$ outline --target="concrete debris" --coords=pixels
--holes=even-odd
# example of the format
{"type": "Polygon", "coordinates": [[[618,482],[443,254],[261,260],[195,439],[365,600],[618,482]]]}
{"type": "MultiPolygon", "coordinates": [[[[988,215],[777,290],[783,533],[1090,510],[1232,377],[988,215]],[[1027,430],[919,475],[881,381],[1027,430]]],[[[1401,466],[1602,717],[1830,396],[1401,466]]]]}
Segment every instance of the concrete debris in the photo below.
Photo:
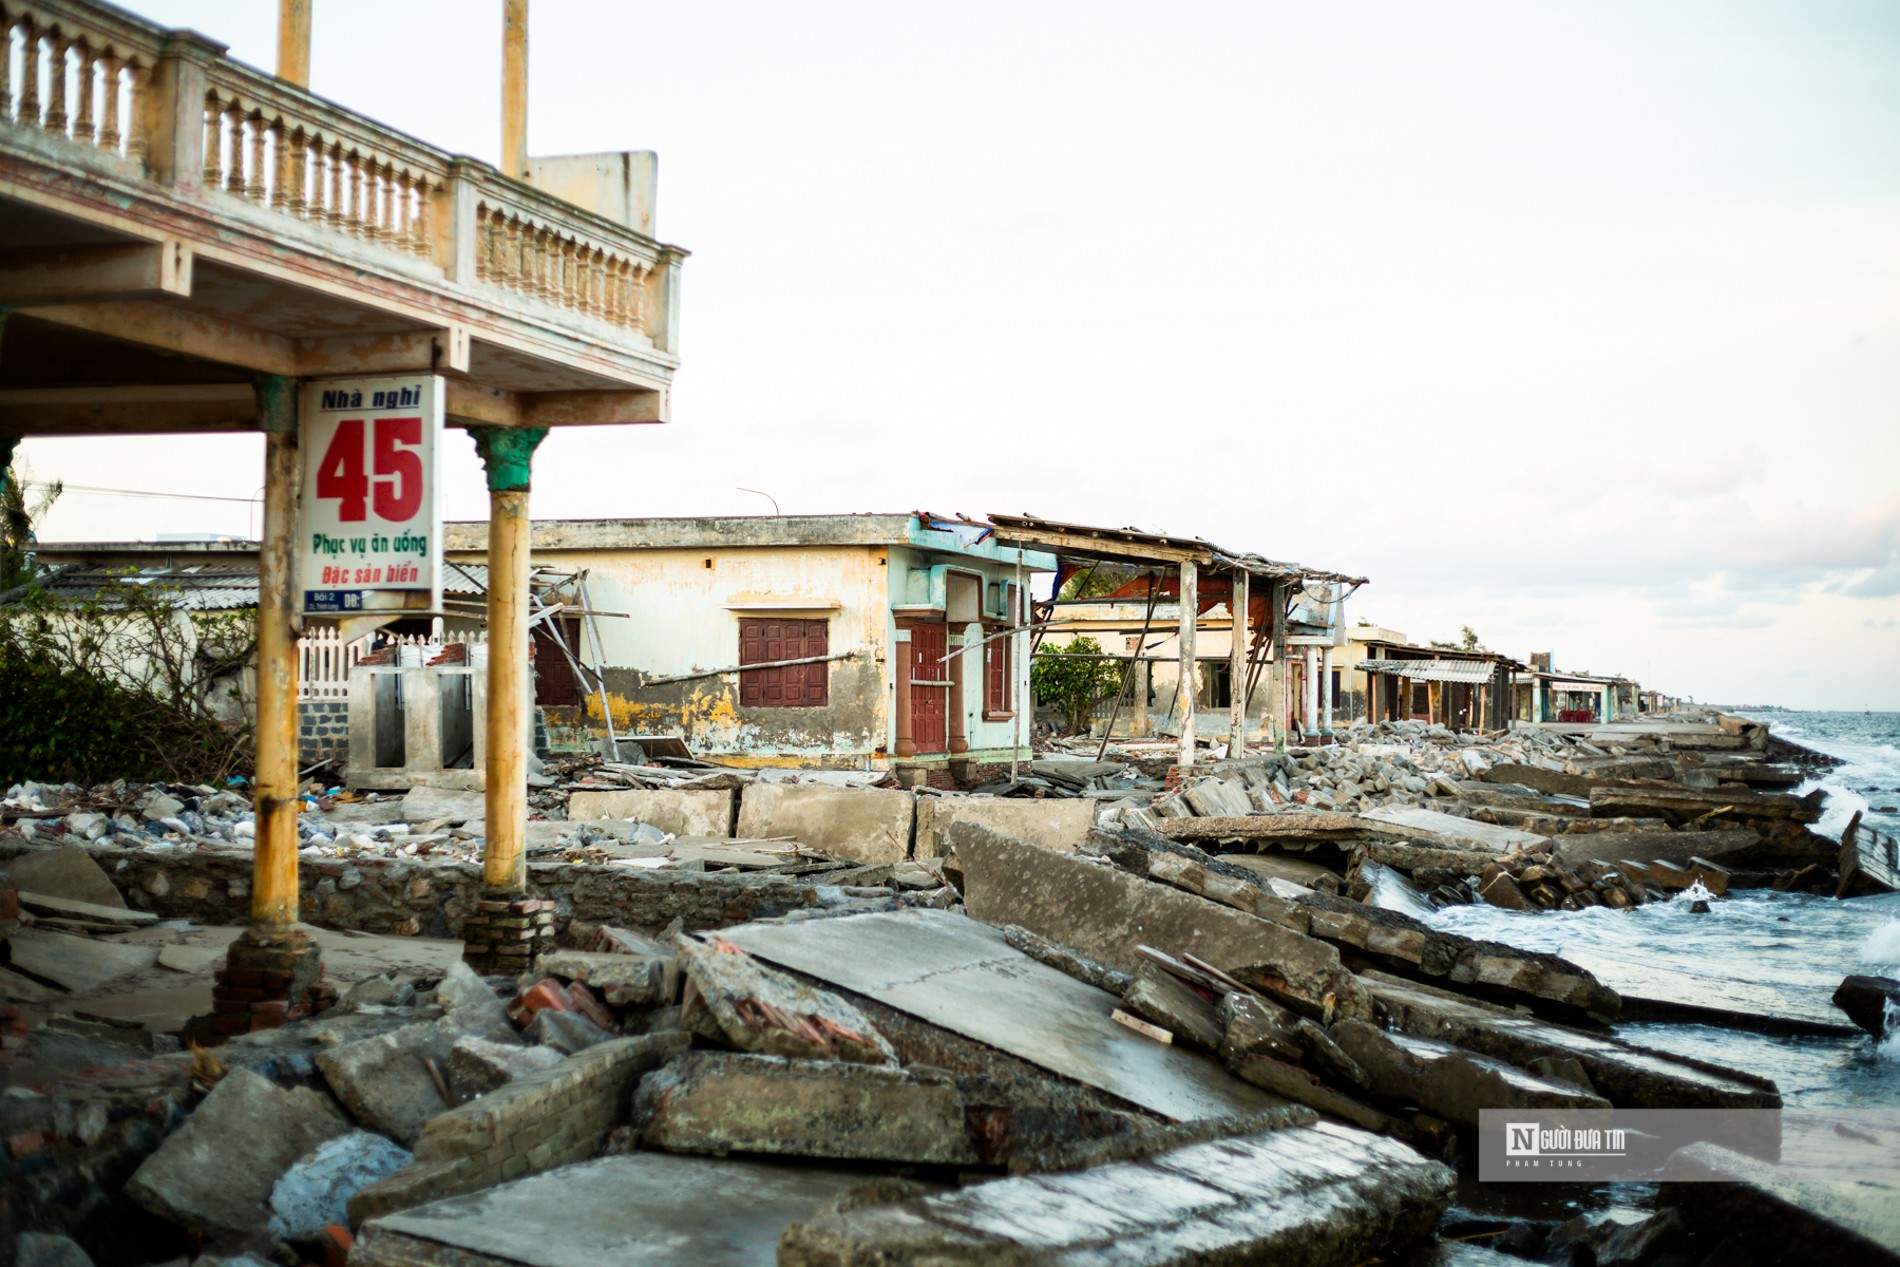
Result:
{"type": "Polygon", "coordinates": [[[742,1050],[805,1059],[831,1059],[870,1064],[895,1065],[896,1057],[889,1044],[858,1010],[833,993],[803,983],[757,962],[734,943],[715,937],[702,942],[683,935],[676,945],[688,986],[682,1005],[687,1013],[703,1007],[730,1043],[742,1050]]]}
{"type": "Polygon", "coordinates": [[[283,1241],[315,1239],[327,1224],[347,1224],[347,1202],[357,1191],[402,1169],[413,1161],[412,1154],[382,1136],[355,1129],[322,1142],[291,1165],[276,1182],[269,1195],[270,1234],[283,1241]]]}
{"type": "Polygon", "coordinates": [[[971,1111],[951,1078],[876,1066],[703,1051],[676,1060],[642,1081],[634,1106],[642,1143],[653,1148],[720,1155],[732,1152],[967,1166],[985,1163],[972,1132],[971,1111]]]}
{"type": "Polygon", "coordinates": [[[495,1090],[518,1078],[559,1064],[565,1052],[552,1045],[523,1046],[470,1036],[456,1038],[451,1047],[444,1070],[453,1098],[460,1103],[495,1090]]]}
{"type": "Polygon", "coordinates": [[[278,1179],[315,1145],[346,1133],[350,1127],[325,1096],[306,1088],[284,1090],[250,1071],[236,1068],[223,1077],[181,1127],[140,1166],[126,1185],[126,1194],[150,1212],[181,1227],[216,1233],[261,1233],[267,1231],[270,1195],[278,1179]]]}
{"type": "Polygon", "coordinates": [[[1230,1064],[1254,1056],[1267,1056],[1281,1061],[1298,1062],[1304,1054],[1297,1036],[1299,1018],[1291,1012],[1257,995],[1232,990],[1223,996],[1217,1010],[1222,1034],[1217,1048],[1222,1058],[1230,1064]]]}
{"type": "Polygon", "coordinates": [[[1144,942],[1176,955],[1189,952],[1220,967],[1247,964],[1271,965],[1279,1001],[1316,1014],[1329,1007],[1344,1015],[1369,1016],[1370,1004],[1333,947],[1274,923],[1080,857],[1045,851],[967,823],[953,828],[949,836],[965,874],[965,900],[971,916],[994,925],[1014,924],[1073,948],[1117,970],[1133,973],[1140,963],[1139,946],[1144,942]]]}
{"type": "Polygon", "coordinates": [[[1509,1063],[1464,1051],[1449,1043],[1397,1033],[1387,1034],[1361,1021],[1345,1021],[1332,1026],[1328,1035],[1366,1074],[1375,1095],[1384,1101],[1418,1106],[1457,1125],[1476,1130],[1481,1109],[1608,1109],[1609,1101],[1569,1084],[1545,1081],[1509,1063]]]}
{"type": "Polygon", "coordinates": [[[1269,1261],[1290,1267],[1360,1261],[1385,1251],[1400,1252],[1425,1237],[1451,1198],[1452,1170],[1392,1141],[1346,1127],[1321,1123],[1172,1150],[1149,1159],[1065,1174],[1004,1179],[951,1193],[810,1219],[787,1228],[780,1242],[778,1262],[785,1267],[842,1267],[912,1261],[951,1265],[1103,1260],[1105,1254],[1130,1267],[1209,1261],[1269,1261]]]}
{"type": "Polygon", "coordinates": [[[1110,969],[1066,947],[1015,925],[1007,925],[1002,929],[1006,942],[1012,947],[1091,986],[1117,996],[1123,995],[1134,981],[1131,974],[1110,969]]]}
{"type": "Polygon", "coordinates": [[[1223,1046],[1224,1030],[1214,1003],[1204,993],[1149,964],[1143,964],[1121,1001],[1123,1009],[1170,1032],[1177,1041],[1197,1050],[1217,1052],[1223,1046]]]}
{"type": "Polygon", "coordinates": [[[0,887],[10,887],[52,898],[61,898],[125,911],[126,903],[117,886],[87,851],[77,844],[19,855],[0,865],[0,887]]]}
{"type": "Polygon", "coordinates": [[[587,1048],[612,1040],[616,1030],[601,1025],[581,1012],[548,1009],[536,1013],[525,1032],[530,1041],[569,1056],[587,1048]]]}
{"type": "Polygon", "coordinates": [[[317,1055],[314,1063],[330,1088],[358,1122],[407,1146],[413,1144],[428,1121],[447,1108],[444,1070],[456,1040],[467,1036],[503,1042],[515,1039],[515,1033],[496,999],[493,1011],[482,1003],[457,1009],[435,1020],[416,1022],[373,1038],[347,1043],[317,1055]]]}
{"type": "Polygon", "coordinates": [[[1598,1267],[1649,1267],[1665,1254],[1676,1249],[1686,1234],[1681,1216],[1673,1209],[1654,1211],[1618,1205],[1610,1209],[1579,1215],[1556,1228],[1547,1240],[1546,1255],[1564,1257],[1570,1261],[1586,1260],[1598,1267]]]}

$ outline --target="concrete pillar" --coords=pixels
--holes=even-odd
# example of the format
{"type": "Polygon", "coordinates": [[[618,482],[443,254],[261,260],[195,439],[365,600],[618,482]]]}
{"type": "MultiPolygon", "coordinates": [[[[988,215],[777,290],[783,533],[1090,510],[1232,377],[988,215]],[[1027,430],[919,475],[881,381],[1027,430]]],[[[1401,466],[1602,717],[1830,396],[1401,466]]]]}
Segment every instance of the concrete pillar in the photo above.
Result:
{"type": "Polygon", "coordinates": [[[312,0],[279,0],[277,77],[306,89],[309,84],[312,0]]]}
{"type": "Polygon", "coordinates": [[[914,756],[917,751],[914,740],[911,692],[912,670],[912,653],[911,630],[901,628],[896,630],[891,659],[894,684],[894,719],[895,739],[894,756],[901,759],[914,756]]]}
{"type": "Polygon", "coordinates": [[[503,104],[501,169],[504,175],[519,179],[525,178],[527,162],[528,26],[528,0],[503,0],[504,18],[503,43],[503,104]]]}
{"type": "Polygon", "coordinates": [[[1197,566],[1193,561],[1185,561],[1180,564],[1179,677],[1177,684],[1176,712],[1180,720],[1180,735],[1178,764],[1184,769],[1190,768],[1194,762],[1197,671],[1195,647],[1198,603],[1197,566]]]}
{"type": "Polygon", "coordinates": [[[1229,758],[1244,757],[1246,736],[1247,680],[1248,659],[1249,573],[1237,569],[1233,574],[1229,603],[1231,615],[1231,640],[1229,668],[1231,699],[1229,758]]]}
{"type": "Polygon", "coordinates": [[[1606,723],[1614,720],[1614,707],[1613,692],[1610,685],[1606,684],[1600,688],[1599,720],[1606,723]]]}
{"type": "Polygon", "coordinates": [[[1334,659],[1334,647],[1326,646],[1322,652],[1319,679],[1320,706],[1319,711],[1321,734],[1329,739],[1334,733],[1333,721],[1334,699],[1332,684],[1332,676],[1334,659]]]}
{"type": "Polygon", "coordinates": [[[530,564],[529,488],[532,454],[546,434],[545,428],[511,429],[485,427],[471,430],[486,470],[491,502],[488,548],[488,662],[486,710],[484,884],[491,889],[518,892],[524,885],[523,841],[525,837],[527,753],[523,735],[531,698],[527,593],[530,564]]]}
{"type": "Polygon", "coordinates": [[[1318,648],[1308,645],[1305,649],[1303,692],[1303,733],[1309,743],[1318,734],[1318,648]]]}
{"type": "Polygon", "coordinates": [[[297,844],[298,624],[293,575],[296,507],[301,477],[296,415],[296,383],[273,377],[259,383],[258,394],[266,425],[264,504],[259,563],[256,759],[253,782],[255,833],[251,922],[256,930],[286,932],[298,919],[297,844]]]}

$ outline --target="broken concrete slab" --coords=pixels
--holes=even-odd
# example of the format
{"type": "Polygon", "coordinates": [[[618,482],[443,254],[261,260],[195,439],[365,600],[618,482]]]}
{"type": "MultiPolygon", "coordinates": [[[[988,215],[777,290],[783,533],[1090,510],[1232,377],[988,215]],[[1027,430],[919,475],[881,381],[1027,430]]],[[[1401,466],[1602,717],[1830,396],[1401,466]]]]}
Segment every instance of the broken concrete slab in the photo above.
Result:
{"type": "Polygon", "coordinates": [[[12,887],[52,897],[126,910],[126,903],[118,888],[85,848],[77,844],[57,848],[32,850],[0,863],[0,887],[12,887]]]}
{"type": "Polygon", "coordinates": [[[934,858],[946,853],[946,834],[952,825],[962,822],[975,823],[1042,847],[1070,853],[1082,844],[1095,824],[1096,804],[1085,798],[1018,798],[979,796],[925,796],[916,801],[916,858],[934,858]]]}
{"type": "Polygon", "coordinates": [[[1192,781],[1183,789],[1182,796],[1197,817],[1246,817],[1253,813],[1253,807],[1244,785],[1237,780],[1209,778],[1192,781]]]}
{"type": "Polygon", "coordinates": [[[498,1089],[517,1078],[560,1064],[564,1053],[549,1046],[521,1045],[469,1036],[455,1039],[443,1070],[451,1091],[459,1103],[498,1089]]]}
{"type": "Polygon", "coordinates": [[[545,1070],[530,1074],[431,1120],[416,1143],[414,1165],[358,1192],[349,1202],[354,1223],[443,1197],[459,1194],[596,1156],[609,1132],[625,1121],[632,1092],[639,1079],[685,1048],[688,1041],[682,1033],[624,1038],[592,1047],[545,1070]]]}
{"type": "Polygon", "coordinates": [[[1217,1009],[1217,1016],[1222,1026],[1219,1054],[1230,1064],[1250,1056],[1265,1055],[1282,1061],[1297,1062],[1302,1059],[1303,1052],[1296,1035],[1297,1016],[1260,996],[1230,990],[1222,999],[1217,1009]]]}
{"type": "Polygon", "coordinates": [[[1344,879],[1337,869],[1307,859],[1271,854],[1234,854],[1219,854],[1222,861],[1242,867],[1266,880],[1281,880],[1308,888],[1325,879],[1337,882],[1344,879]]]}
{"type": "Polygon", "coordinates": [[[616,1031],[597,1024],[581,1013],[549,1009],[536,1013],[524,1033],[530,1042],[565,1055],[570,1055],[611,1040],[616,1036],[616,1031]]]}
{"type": "Polygon", "coordinates": [[[737,794],[736,790],[693,790],[658,788],[654,789],[582,790],[571,793],[566,812],[570,821],[606,819],[632,819],[673,835],[729,838],[734,835],[737,794]]]}
{"type": "Polygon", "coordinates": [[[267,1227],[270,1194],[280,1175],[318,1143],[344,1134],[351,1128],[325,1097],[307,1088],[286,1090],[240,1067],[227,1073],[179,1128],[134,1172],[125,1193],[147,1210],[183,1228],[217,1232],[263,1232],[267,1227]]]}
{"type": "Polygon", "coordinates": [[[485,813],[485,801],[483,792],[451,789],[420,785],[409,789],[399,801],[401,820],[414,824],[427,823],[457,825],[483,820],[485,813]]]}
{"type": "Polygon", "coordinates": [[[428,1121],[448,1108],[436,1080],[446,1065],[455,1042],[466,1035],[500,1042],[515,1041],[515,1031],[504,1015],[476,1006],[458,1009],[439,1019],[414,1023],[376,1037],[345,1044],[316,1055],[316,1066],[333,1092],[360,1124],[412,1146],[428,1121]]]}
{"type": "Polygon", "coordinates": [[[1012,947],[1087,984],[1119,998],[1134,981],[1132,975],[1109,968],[1083,956],[1069,948],[1015,925],[1009,925],[1002,929],[1007,943],[1012,947]]]}
{"type": "Polygon", "coordinates": [[[989,924],[1017,924],[1118,970],[1134,973],[1142,960],[1138,948],[1144,942],[1176,957],[1189,952],[1223,970],[1242,965],[1272,965],[1284,1001],[1318,1014],[1329,1006],[1340,1015],[1367,1016],[1370,1005],[1333,947],[1292,929],[1082,857],[1052,853],[967,823],[953,827],[950,839],[963,870],[965,902],[970,915],[989,924]]]}
{"type": "Polygon", "coordinates": [[[715,936],[703,942],[682,935],[677,944],[680,964],[688,985],[682,1000],[683,1015],[703,1007],[732,1044],[743,1050],[802,1059],[838,1060],[878,1065],[894,1065],[897,1059],[889,1044],[862,1013],[837,995],[801,982],[759,963],[734,943],[715,936]]]}
{"type": "Polygon", "coordinates": [[[1327,1084],[1305,1069],[1265,1054],[1243,1057],[1229,1064],[1236,1076],[1261,1089],[1358,1127],[1386,1134],[1403,1135],[1405,1126],[1397,1120],[1327,1084]]]}
{"type": "Polygon", "coordinates": [[[1550,844],[1550,837],[1413,806],[1387,805],[1367,811],[1362,817],[1399,826],[1431,843],[1476,846],[1502,854],[1550,844]]]}
{"type": "Polygon", "coordinates": [[[1377,1096],[1384,1100],[1412,1104],[1462,1127],[1478,1129],[1481,1109],[1610,1109],[1609,1101],[1568,1084],[1545,1080],[1509,1063],[1463,1050],[1449,1043],[1398,1033],[1387,1034],[1364,1022],[1346,1021],[1333,1025],[1328,1035],[1365,1071],[1377,1096]]]}
{"type": "Polygon", "coordinates": [[[1369,962],[1406,974],[1468,987],[1470,992],[1499,1002],[1529,1005],[1540,1013],[1567,1019],[1615,1020],[1621,1010],[1620,996],[1578,963],[1546,952],[1530,951],[1439,930],[1400,912],[1317,893],[1301,899],[1294,909],[1305,916],[1303,923],[1290,913],[1280,918],[1342,949],[1355,964],[1369,962]]]}
{"type": "Polygon", "coordinates": [[[717,1160],[655,1151],[602,1158],[374,1219],[362,1227],[350,1258],[351,1267],[412,1267],[419,1262],[453,1262],[472,1267],[677,1267],[684,1264],[724,1267],[774,1267],[781,1230],[876,1177],[868,1172],[743,1160],[717,1160]]]}
{"type": "Polygon", "coordinates": [[[1451,1198],[1454,1182],[1452,1170],[1394,1141],[1347,1127],[1322,1123],[1173,1149],[1150,1158],[1067,1173],[1004,1179],[958,1191],[808,1219],[786,1229],[778,1251],[780,1267],[868,1267],[875,1263],[926,1261],[936,1265],[1112,1262],[1126,1266],[1248,1261],[1303,1267],[1365,1261],[1385,1252],[1400,1252],[1425,1237],[1451,1198]]]}
{"type": "Polygon", "coordinates": [[[41,894],[23,888],[17,891],[17,900],[20,906],[38,916],[67,921],[71,924],[101,931],[113,931],[129,927],[156,923],[160,917],[154,913],[41,894]]]}
{"type": "Polygon", "coordinates": [[[22,928],[10,938],[12,967],[74,991],[90,991],[128,974],[155,966],[158,952],[154,946],[121,943],[101,938],[75,936],[34,928],[22,928]]]}
{"type": "Polygon", "coordinates": [[[1173,1034],[1176,1041],[1202,1051],[1217,1051],[1223,1046],[1224,1030],[1213,1004],[1188,985],[1150,964],[1144,964],[1122,998],[1122,1009],[1173,1034]]]}
{"type": "Polygon", "coordinates": [[[1763,844],[1760,834],[1746,827],[1704,831],[1650,830],[1612,830],[1571,833],[1553,838],[1554,859],[1571,867],[1583,861],[1597,861],[1616,865],[1623,860],[1666,861],[1683,867],[1699,856],[1727,866],[1763,844]]]}
{"type": "Polygon", "coordinates": [[[743,789],[735,834],[748,839],[788,838],[838,858],[865,863],[896,862],[910,856],[915,818],[916,795],[906,790],[867,788],[837,788],[824,785],[756,782],[743,789]]]}
{"type": "MultiPolygon", "coordinates": [[[[1184,1121],[1236,1116],[1275,1106],[1275,1101],[1233,1079],[1212,1059],[1140,1037],[1109,1019],[1116,999],[1012,948],[998,930],[951,912],[909,910],[858,915],[788,925],[761,923],[728,929],[723,936],[760,957],[851,991],[1167,1117],[1184,1121]]],[[[1022,846],[1050,859],[1067,856],[1022,846]]]]}
{"type": "Polygon", "coordinates": [[[1597,950],[1567,947],[1569,959],[1618,993],[1629,1016],[1695,1020],[1774,1031],[1848,1035],[1853,1030],[1830,1005],[1824,988],[1749,977],[1747,961],[1697,960],[1667,953],[1646,953],[1631,949],[1612,954],[1597,950]]]}
{"type": "Polygon", "coordinates": [[[1364,972],[1360,978],[1374,997],[1379,1020],[1402,1033],[1447,1041],[1470,1051],[1522,1066],[1540,1057],[1573,1058],[1580,1063],[1599,1093],[1617,1108],[1779,1108],[1781,1099],[1772,1081],[1738,1070],[1638,1047],[1615,1039],[1569,1028],[1379,972],[1364,972]]]}
{"type": "Polygon", "coordinates": [[[347,1225],[347,1200],[361,1188],[380,1180],[410,1164],[413,1155],[381,1135],[355,1129],[323,1141],[293,1163],[276,1182],[269,1195],[270,1233],[283,1241],[314,1239],[327,1224],[347,1225]]]}
{"type": "Polygon", "coordinates": [[[647,1006],[661,1000],[671,955],[642,955],[564,950],[546,951],[536,959],[535,974],[586,983],[614,1006],[647,1006]]]}
{"type": "Polygon", "coordinates": [[[633,1107],[643,1145],[670,1151],[723,1155],[734,1152],[948,1165],[975,1165],[984,1162],[973,1136],[969,1111],[953,1079],[892,1068],[701,1051],[683,1056],[641,1080],[633,1107]]]}
{"type": "Polygon", "coordinates": [[[1845,1263],[1900,1267],[1900,1186],[1893,1177],[1891,1142],[1883,1141],[1876,1156],[1854,1169],[1857,1180],[1844,1180],[1837,1165],[1830,1178],[1815,1178],[1785,1164],[1779,1165],[1707,1141],[1676,1150],[1665,1168],[1657,1203],[1677,1210],[1692,1230],[1709,1236],[1741,1236],[1761,1263],[1845,1263]]]}

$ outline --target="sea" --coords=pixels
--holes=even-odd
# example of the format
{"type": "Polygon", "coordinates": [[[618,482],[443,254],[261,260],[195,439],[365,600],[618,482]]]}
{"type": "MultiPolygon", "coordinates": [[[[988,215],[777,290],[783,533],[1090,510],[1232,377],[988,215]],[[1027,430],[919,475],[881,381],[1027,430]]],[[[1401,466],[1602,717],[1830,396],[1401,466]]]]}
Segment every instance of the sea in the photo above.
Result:
{"type": "MultiPolygon", "coordinates": [[[[1519,913],[1482,905],[1430,908],[1397,876],[1387,872],[1374,886],[1373,900],[1450,931],[1529,949],[1614,961],[1636,973],[1649,972],[1692,1005],[1704,994],[1728,1002],[1751,993],[1829,1016],[1829,996],[1848,973],[1900,977],[1900,893],[1841,900],[1766,890],[1735,891],[1698,917],[1681,902],[1653,903],[1625,912],[1596,907],[1575,912],[1519,913]]],[[[1682,1022],[1640,1021],[1617,1024],[1616,1035],[1647,1046],[1733,1066],[1775,1079],[1789,1109],[1900,1108],[1900,1034],[1878,1042],[1869,1036],[1774,1033],[1682,1022]]],[[[1855,811],[1879,831],[1900,833],[1900,713],[1773,712],[1743,714],[1770,725],[1772,734],[1840,761],[1839,766],[1814,772],[1797,791],[1824,790],[1824,815],[1814,829],[1837,840],[1855,811]]]]}

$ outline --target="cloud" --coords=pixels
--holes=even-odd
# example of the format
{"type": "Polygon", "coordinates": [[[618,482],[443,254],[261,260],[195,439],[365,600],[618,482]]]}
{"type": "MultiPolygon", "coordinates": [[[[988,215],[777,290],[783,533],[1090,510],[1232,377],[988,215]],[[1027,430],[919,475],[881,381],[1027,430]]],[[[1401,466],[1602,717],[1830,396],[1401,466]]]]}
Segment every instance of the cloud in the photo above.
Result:
{"type": "Polygon", "coordinates": [[[1841,592],[1846,595],[1859,598],[1889,598],[1900,594],[1900,565],[1889,565],[1872,571],[1858,580],[1842,587],[1841,592]]]}

